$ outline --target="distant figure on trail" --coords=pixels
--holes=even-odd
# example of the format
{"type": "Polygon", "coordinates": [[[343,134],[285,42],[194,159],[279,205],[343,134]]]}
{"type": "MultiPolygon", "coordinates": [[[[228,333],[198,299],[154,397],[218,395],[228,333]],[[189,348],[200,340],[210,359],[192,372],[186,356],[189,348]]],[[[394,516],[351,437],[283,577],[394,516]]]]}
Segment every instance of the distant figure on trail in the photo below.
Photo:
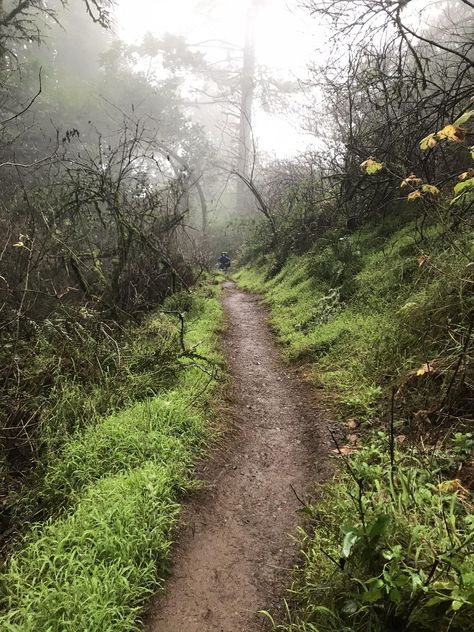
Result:
{"type": "Polygon", "coordinates": [[[231,262],[230,258],[226,252],[222,252],[220,256],[217,260],[217,264],[219,269],[226,273],[230,267],[231,262]]]}

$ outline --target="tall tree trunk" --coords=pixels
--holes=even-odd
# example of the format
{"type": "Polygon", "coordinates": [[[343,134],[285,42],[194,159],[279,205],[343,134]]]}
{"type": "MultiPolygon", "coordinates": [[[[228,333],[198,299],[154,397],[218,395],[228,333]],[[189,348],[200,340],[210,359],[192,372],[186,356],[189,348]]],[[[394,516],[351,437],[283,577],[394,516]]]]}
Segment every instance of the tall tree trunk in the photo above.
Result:
{"type": "MultiPolygon", "coordinates": [[[[252,109],[254,97],[255,83],[255,19],[261,0],[254,0],[247,13],[245,41],[243,56],[243,63],[241,79],[241,90],[239,136],[237,168],[237,172],[245,178],[249,178],[251,171],[253,158],[252,131],[252,109]]],[[[238,177],[236,188],[236,211],[241,214],[246,214],[250,212],[252,204],[248,189],[242,179],[238,177]]]]}

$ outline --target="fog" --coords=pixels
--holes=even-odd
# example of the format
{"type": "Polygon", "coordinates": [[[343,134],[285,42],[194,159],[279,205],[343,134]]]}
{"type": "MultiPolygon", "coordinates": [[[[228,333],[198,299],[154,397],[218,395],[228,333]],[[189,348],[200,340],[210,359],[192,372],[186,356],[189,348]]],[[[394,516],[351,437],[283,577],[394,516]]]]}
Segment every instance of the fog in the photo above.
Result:
{"type": "MultiPolygon", "coordinates": [[[[468,78],[471,72],[472,16],[470,2],[417,0],[402,2],[303,0],[183,0],[173,3],[149,0],[72,0],[68,3],[3,0],[2,9],[1,175],[9,213],[2,218],[7,245],[19,235],[30,235],[33,226],[55,254],[39,261],[48,268],[47,285],[58,275],[59,285],[121,304],[150,304],[170,286],[169,274],[183,282],[196,264],[206,267],[222,246],[237,253],[261,221],[271,233],[261,236],[263,250],[274,240],[298,207],[322,208],[352,187],[361,162],[373,155],[384,161],[391,152],[405,165],[416,164],[404,138],[414,139],[449,119],[468,94],[468,78]],[[25,192],[32,191],[49,205],[46,209],[25,200],[25,192]],[[58,261],[65,253],[74,263],[61,270],[58,261]],[[158,260],[153,267],[143,249],[158,260]]],[[[20,272],[12,283],[22,280],[28,261],[21,250],[20,272]]],[[[46,313],[51,306],[38,296],[31,305],[41,304],[46,313]]],[[[339,212],[338,206],[323,222],[332,222],[339,212]]]]}
{"type": "MultiPolygon", "coordinates": [[[[119,37],[130,43],[138,43],[146,32],[158,37],[170,32],[183,37],[192,51],[199,51],[213,67],[224,69],[230,58],[237,64],[241,63],[250,3],[240,3],[221,1],[213,3],[185,1],[177,3],[176,7],[165,6],[160,3],[141,0],[135,3],[123,1],[117,5],[115,30],[119,37]]],[[[255,59],[260,72],[266,72],[276,79],[297,84],[308,79],[308,61],[315,58],[322,30],[316,21],[307,21],[307,13],[296,3],[289,3],[284,0],[261,2],[252,20],[252,28],[255,34],[255,59]]],[[[295,106],[291,109],[287,106],[284,113],[263,94],[261,102],[255,104],[253,115],[253,129],[260,150],[280,158],[296,154],[310,146],[315,140],[301,129],[301,121],[295,106]]],[[[191,81],[189,87],[190,92],[198,90],[199,86],[191,81]]],[[[303,100],[293,93],[293,103],[303,100]]]]}

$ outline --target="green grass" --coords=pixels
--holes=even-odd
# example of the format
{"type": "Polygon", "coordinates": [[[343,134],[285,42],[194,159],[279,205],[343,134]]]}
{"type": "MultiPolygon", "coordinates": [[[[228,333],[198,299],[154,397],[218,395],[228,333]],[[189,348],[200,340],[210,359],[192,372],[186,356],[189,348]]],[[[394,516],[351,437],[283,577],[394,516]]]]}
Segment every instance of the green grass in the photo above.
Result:
{"type": "Polygon", "coordinates": [[[273,621],[274,629],[291,632],[460,632],[470,628],[474,611],[474,522],[468,493],[457,486],[462,464],[472,458],[472,435],[455,432],[456,426],[468,426],[472,413],[473,390],[472,347],[467,346],[470,314],[474,308],[472,288],[473,243],[471,234],[444,235],[439,225],[427,226],[423,240],[413,223],[391,231],[383,227],[370,227],[324,244],[306,255],[290,257],[277,275],[271,277],[273,256],[249,264],[233,276],[241,287],[262,294],[270,309],[270,321],[288,361],[309,364],[315,381],[336,401],[341,421],[348,417],[358,422],[356,433],[363,446],[341,462],[341,472],[317,494],[317,500],[305,510],[311,517],[311,528],[299,531],[302,561],[297,568],[283,620],[273,621]],[[390,417],[391,388],[395,388],[394,431],[402,436],[405,449],[396,450],[396,464],[391,468],[386,430],[390,417]],[[435,367],[433,373],[417,375],[417,370],[428,362],[435,367]],[[439,411],[450,396],[452,414],[439,411]],[[443,450],[437,444],[436,431],[442,427],[443,450]],[[418,448],[419,434],[424,434],[427,450],[418,448]],[[449,441],[457,441],[468,448],[462,453],[449,441]],[[463,364],[462,375],[452,372],[463,364]],[[454,480],[444,488],[445,478],[454,480]]]}
{"type": "Polygon", "coordinates": [[[217,383],[208,376],[212,365],[222,366],[216,336],[222,326],[222,311],[218,298],[219,286],[205,285],[194,297],[188,311],[185,340],[186,348],[205,358],[183,357],[174,389],[105,418],[73,435],[49,463],[37,494],[41,502],[56,507],[54,514],[46,523],[33,525],[17,544],[1,577],[3,613],[0,617],[0,629],[27,632],[68,632],[72,630],[123,632],[140,629],[140,617],[146,595],[157,588],[162,581],[179,511],[178,501],[183,492],[193,485],[191,476],[192,466],[211,438],[215,425],[209,418],[209,403],[216,394],[217,383]]]}
{"type": "Polygon", "coordinates": [[[439,226],[426,229],[425,241],[421,244],[412,224],[379,239],[380,229],[366,229],[346,239],[343,251],[337,240],[333,250],[326,247],[303,256],[291,257],[276,276],[268,278],[272,262],[263,260],[239,270],[234,276],[240,286],[263,294],[271,310],[270,322],[283,347],[283,353],[289,361],[304,361],[311,364],[317,381],[330,388],[341,403],[350,405],[351,401],[367,399],[368,393],[394,382],[444,351],[457,322],[463,327],[474,304],[470,288],[469,252],[472,256],[472,241],[468,235],[460,235],[453,244],[439,239],[439,226]],[[417,257],[426,252],[431,258],[420,268],[417,257]]]}
{"type": "Polygon", "coordinates": [[[190,410],[188,399],[184,397],[181,389],[167,392],[166,396],[145,401],[135,405],[104,420],[86,432],[80,433],[68,442],[56,458],[52,459],[46,472],[37,501],[42,505],[57,507],[65,503],[74,501],[84,488],[105,475],[114,475],[130,469],[138,468],[145,462],[154,462],[157,466],[176,461],[190,465],[194,448],[201,443],[205,434],[200,414],[190,410]]]}
{"type": "Polygon", "coordinates": [[[187,483],[185,466],[159,466],[153,463],[145,463],[140,467],[116,476],[107,477],[90,486],[80,499],[72,514],[37,527],[28,535],[21,550],[13,556],[2,582],[5,595],[3,605],[9,611],[0,618],[1,629],[21,632],[86,630],[137,631],[140,608],[148,591],[157,585],[156,575],[164,570],[163,562],[167,558],[172,538],[172,529],[178,514],[178,506],[175,501],[177,491],[187,483]]]}
{"type": "Polygon", "coordinates": [[[382,433],[348,459],[349,465],[335,481],[325,486],[318,498],[306,511],[311,514],[313,530],[298,530],[303,559],[292,584],[285,620],[274,624],[274,629],[289,632],[387,632],[403,630],[417,632],[463,631],[469,629],[474,613],[474,564],[471,556],[474,539],[474,522],[467,498],[442,481],[442,474],[448,472],[453,464],[446,461],[446,453],[432,454],[430,458],[412,451],[395,451],[395,467],[391,467],[386,448],[386,436],[382,433]]]}

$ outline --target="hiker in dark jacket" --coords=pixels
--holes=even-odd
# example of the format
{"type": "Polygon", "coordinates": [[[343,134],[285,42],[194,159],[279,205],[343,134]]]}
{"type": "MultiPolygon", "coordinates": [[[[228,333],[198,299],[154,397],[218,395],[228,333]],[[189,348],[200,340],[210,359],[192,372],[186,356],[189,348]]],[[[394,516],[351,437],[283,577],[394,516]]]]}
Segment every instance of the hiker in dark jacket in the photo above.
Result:
{"type": "Polygon", "coordinates": [[[231,263],[231,259],[230,258],[226,252],[222,252],[220,256],[217,260],[218,267],[225,272],[229,269],[231,263]]]}

